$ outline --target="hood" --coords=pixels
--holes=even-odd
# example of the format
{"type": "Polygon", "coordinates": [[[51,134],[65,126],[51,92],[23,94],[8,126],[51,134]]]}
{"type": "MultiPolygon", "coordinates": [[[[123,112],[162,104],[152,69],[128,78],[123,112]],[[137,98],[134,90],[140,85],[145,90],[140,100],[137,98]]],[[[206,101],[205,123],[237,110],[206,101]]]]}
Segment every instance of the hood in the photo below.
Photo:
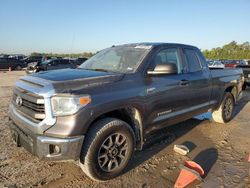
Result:
{"type": "Polygon", "coordinates": [[[39,64],[37,63],[39,62],[30,62],[29,64],[28,62],[28,67],[34,67],[39,64]]]}
{"type": "Polygon", "coordinates": [[[33,77],[39,78],[50,81],[51,82],[57,92],[64,93],[74,93],[74,91],[77,91],[82,89],[99,85],[101,85],[118,81],[122,79],[124,75],[125,74],[119,73],[105,72],[80,69],[62,69],[58,70],[40,72],[30,75],[33,77]]]}

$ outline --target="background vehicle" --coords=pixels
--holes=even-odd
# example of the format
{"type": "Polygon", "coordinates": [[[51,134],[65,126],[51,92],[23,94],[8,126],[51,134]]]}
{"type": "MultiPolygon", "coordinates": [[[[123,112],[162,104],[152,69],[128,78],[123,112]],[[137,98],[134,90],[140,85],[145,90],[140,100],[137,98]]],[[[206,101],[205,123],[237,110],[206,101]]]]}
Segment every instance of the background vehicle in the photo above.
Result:
{"type": "Polygon", "coordinates": [[[0,69],[7,69],[11,68],[11,70],[21,70],[24,66],[23,62],[17,59],[13,58],[8,58],[9,57],[5,58],[0,58],[0,69]]]}
{"type": "Polygon", "coordinates": [[[224,69],[225,67],[225,65],[219,61],[208,61],[208,67],[211,68],[215,68],[224,69]]]}
{"type": "Polygon", "coordinates": [[[37,72],[51,70],[59,69],[72,68],[76,68],[76,65],[75,65],[73,60],[57,58],[55,59],[50,59],[45,61],[39,62],[30,63],[28,64],[26,72],[28,73],[32,73],[37,72]]]}
{"type": "Polygon", "coordinates": [[[39,63],[44,60],[42,59],[45,57],[41,56],[29,56],[23,59],[22,60],[25,66],[26,66],[30,63],[35,62],[39,63]]]}
{"type": "Polygon", "coordinates": [[[127,165],[135,150],[141,150],[148,135],[155,131],[211,110],[214,121],[221,123],[228,123],[233,117],[234,106],[240,95],[243,83],[242,69],[209,69],[204,57],[198,48],[189,45],[162,43],[141,43],[116,46],[100,51],[76,69],[64,69],[37,73],[21,78],[16,84],[13,94],[13,100],[10,105],[9,114],[12,121],[10,127],[13,133],[13,137],[18,146],[22,146],[35,155],[43,159],[58,160],[76,160],[86,174],[94,180],[103,181],[116,177],[121,174],[127,165]]]}
{"type": "Polygon", "coordinates": [[[245,65],[250,65],[250,60],[246,59],[242,61],[246,62],[245,63],[245,65]]]}
{"type": "Polygon", "coordinates": [[[230,68],[241,68],[243,71],[244,77],[244,81],[243,90],[245,90],[247,86],[250,86],[250,67],[249,60],[224,60],[225,66],[225,67],[230,68]]]}
{"type": "Polygon", "coordinates": [[[88,58],[83,58],[85,57],[81,58],[78,58],[74,59],[74,64],[76,64],[78,66],[85,62],[88,58]]]}
{"type": "Polygon", "coordinates": [[[239,65],[247,65],[247,62],[243,60],[227,60],[229,61],[225,61],[224,65],[225,63],[225,67],[231,68],[235,68],[239,65]]]}
{"type": "Polygon", "coordinates": [[[26,56],[22,54],[13,54],[8,56],[10,57],[8,58],[14,58],[20,60],[24,59],[26,56]]]}

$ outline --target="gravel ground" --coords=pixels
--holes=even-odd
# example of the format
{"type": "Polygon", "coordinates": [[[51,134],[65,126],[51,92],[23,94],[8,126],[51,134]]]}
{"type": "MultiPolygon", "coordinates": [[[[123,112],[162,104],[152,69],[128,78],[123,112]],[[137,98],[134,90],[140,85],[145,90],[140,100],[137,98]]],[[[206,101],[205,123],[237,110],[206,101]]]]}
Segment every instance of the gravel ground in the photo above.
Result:
{"type": "Polygon", "coordinates": [[[51,187],[55,188],[64,187],[145,187],[173,187],[175,181],[180,171],[179,166],[186,160],[193,160],[199,163],[205,171],[204,182],[195,182],[188,187],[231,187],[233,188],[250,187],[249,169],[250,164],[247,160],[250,150],[250,114],[250,89],[245,91],[242,99],[236,106],[235,118],[231,122],[226,125],[217,124],[211,121],[204,116],[204,120],[192,119],[170,127],[150,137],[143,151],[136,152],[125,174],[113,180],[103,183],[97,183],[92,181],[83,173],[79,167],[72,163],[66,162],[51,162],[41,161],[22,148],[17,148],[11,139],[10,132],[8,126],[8,106],[12,93],[12,88],[16,80],[25,73],[21,72],[0,72],[0,174],[0,187],[51,187]],[[173,151],[173,144],[187,144],[192,151],[186,156],[181,156],[173,151]]]}

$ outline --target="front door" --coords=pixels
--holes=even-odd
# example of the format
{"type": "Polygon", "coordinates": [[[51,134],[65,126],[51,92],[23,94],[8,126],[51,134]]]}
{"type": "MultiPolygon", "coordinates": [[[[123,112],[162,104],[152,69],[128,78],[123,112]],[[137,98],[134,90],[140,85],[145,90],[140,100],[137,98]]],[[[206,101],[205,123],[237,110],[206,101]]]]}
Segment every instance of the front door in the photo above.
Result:
{"type": "Polygon", "coordinates": [[[178,73],[170,75],[146,75],[146,110],[150,114],[146,114],[145,120],[146,128],[145,133],[151,132],[153,130],[159,129],[173,123],[183,111],[188,108],[188,101],[189,99],[187,94],[188,86],[185,81],[187,78],[187,74],[184,73],[184,65],[180,53],[180,49],[173,47],[165,48],[159,50],[154,54],[149,67],[149,70],[153,70],[157,64],[172,63],[176,65],[178,70],[178,73]]]}

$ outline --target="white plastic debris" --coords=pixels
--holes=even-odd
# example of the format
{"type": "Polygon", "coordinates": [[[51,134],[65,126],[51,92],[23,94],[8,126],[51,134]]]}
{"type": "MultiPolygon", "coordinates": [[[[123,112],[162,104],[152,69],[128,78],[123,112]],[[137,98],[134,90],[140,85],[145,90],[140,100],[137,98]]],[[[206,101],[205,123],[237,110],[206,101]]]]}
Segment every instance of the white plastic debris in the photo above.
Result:
{"type": "Polygon", "coordinates": [[[182,155],[187,155],[189,153],[189,149],[184,145],[174,145],[174,151],[182,155]]]}

